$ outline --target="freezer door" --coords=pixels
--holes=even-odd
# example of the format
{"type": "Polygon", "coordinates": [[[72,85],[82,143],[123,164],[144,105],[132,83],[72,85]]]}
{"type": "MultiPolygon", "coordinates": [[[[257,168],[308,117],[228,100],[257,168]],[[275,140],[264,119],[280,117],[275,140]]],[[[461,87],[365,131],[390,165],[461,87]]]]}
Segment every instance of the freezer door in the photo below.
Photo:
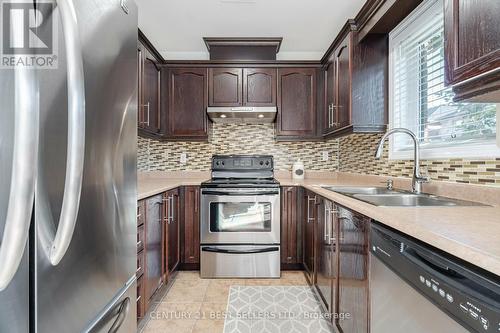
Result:
{"type": "Polygon", "coordinates": [[[40,72],[40,141],[37,184],[35,198],[35,213],[36,251],[34,255],[36,329],[37,333],[79,332],[89,325],[134,275],[136,262],[136,152],[137,138],[136,129],[137,107],[136,103],[137,61],[137,9],[134,1],[126,1],[128,14],[116,0],[95,0],[83,1],[57,1],[56,10],[51,14],[60,17],[57,37],[58,43],[58,68],[40,72]],[[84,97],[81,96],[82,85],[73,81],[83,76],[84,97]],[[84,119],[80,119],[80,102],[84,99],[84,119]],[[69,17],[64,17],[64,10],[73,5],[69,12],[69,17]],[[83,162],[77,158],[83,152],[83,162]],[[75,30],[71,32],[71,24],[75,24],[75,30]]]}
{"type": "Polygon", "coordinates": [[[137,321],[136,317],[137,309],[137,304],[136,300],[137,296],[136,291],[136,283],[135,276],[131,283],[119,293],[112,303],[108,306],[102,314],[85,332],[94,333],[109,333],[132,332],[137,332],[137,321]]]}

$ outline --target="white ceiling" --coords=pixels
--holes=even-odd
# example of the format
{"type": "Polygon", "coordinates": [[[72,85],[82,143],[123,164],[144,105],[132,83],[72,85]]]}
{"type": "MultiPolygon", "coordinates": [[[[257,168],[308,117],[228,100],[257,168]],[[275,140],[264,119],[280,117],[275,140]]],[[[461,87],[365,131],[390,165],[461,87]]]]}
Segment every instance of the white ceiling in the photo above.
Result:
{"type": "Polygon", "coordinates": [[[319,60],[346,21],[355,16],[366,0],[136,0],[139,8],[139,27],[163,56],[169,60],[199,60],[208,59],[208,53],[201,37],[283,37],[283,43],[277,57],[281,60],[319,60]]]}

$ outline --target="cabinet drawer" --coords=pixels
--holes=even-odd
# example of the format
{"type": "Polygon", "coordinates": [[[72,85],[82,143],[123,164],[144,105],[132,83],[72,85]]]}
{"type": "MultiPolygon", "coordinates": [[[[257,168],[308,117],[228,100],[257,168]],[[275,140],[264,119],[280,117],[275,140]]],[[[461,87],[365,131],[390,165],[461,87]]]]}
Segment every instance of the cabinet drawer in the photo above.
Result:
{"type": "Polygon", "coordinates": [[[137,251],[138,253],[144,249],[145,241],[145,226],[144,224],[140,226],[139,226],[137,230],[137,251]]]}
{"type": "Polygon", "coordinates": [[[143,200],[141,201],[139,201],[137,207],[137,225],[139,226],[144,224],[145,222],[145,201],[143,200]]]}
{"type": "Polygon", "coordinates": [[[142,276],[137,279],[137,300],[136,298],[137,306],[137,318],[140,319],[144,317],[145,312],[146,308],[145,297],[144,292],[145,294],[144,283],[144,277],[142,276]]]}
{"type": "Polygon", "coordinates": [[[144,272],[145,256],[145,251],[142,251],[137,254],[137,264],[136,277],[138,278],[142,276],[144,272]]]}

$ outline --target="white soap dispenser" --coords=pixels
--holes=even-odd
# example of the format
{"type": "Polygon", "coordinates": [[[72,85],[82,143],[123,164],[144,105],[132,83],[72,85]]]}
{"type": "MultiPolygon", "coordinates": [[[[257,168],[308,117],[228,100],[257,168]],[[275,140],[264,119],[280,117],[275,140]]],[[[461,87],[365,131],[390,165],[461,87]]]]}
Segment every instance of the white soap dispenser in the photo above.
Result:
{"type": "Polygon", "coordinates": [[[304,164],[299,160],[293,164],[292,171],[292,178],[295,180],[303,180],[304,178],[305,171],[304,168],[304,164]]]}

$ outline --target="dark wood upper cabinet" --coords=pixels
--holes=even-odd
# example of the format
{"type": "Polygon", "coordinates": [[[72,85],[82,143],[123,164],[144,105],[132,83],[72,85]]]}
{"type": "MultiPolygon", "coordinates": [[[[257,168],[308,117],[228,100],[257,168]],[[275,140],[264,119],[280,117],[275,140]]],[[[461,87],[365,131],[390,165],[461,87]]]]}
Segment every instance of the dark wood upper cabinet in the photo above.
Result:
{"type": "Polygon", "coordinates": [[[278,111],[276,127],[277,140],[296,139],[308,139],[317,137],[316,110],[316,100],[317,74],[315,68],[280,68],[278,71],[278,84],[277,105],[278,111]]]}
{"type": "Polygon", "coordinates": [[[181,203],[182,218],[181,233],[181,260],[182,264],[193,264],[198,265],[200,258],[200,215],[199,211],[200,199],[200,186],[186,186],[182,188],[181,203]]]}
{"type": "Polygon", "coordinates": [[[209,68],[209,106],[216,107],[259,106],[276,106],[276,68],[209,68]]]}
{"type": "Polygon", "coordinates": [[[388,42],[386,34],[367,34],[361,42],[357,40],[358,36],[354,23],[349,21],[344,27],[339,35],[332,45],[329,55],[324,66],[324,84],[325,94],[323,107],[322,128],[323,136],[329,138],[352,133],[362,133],[381,132],[385,131],[387,122],[388,96],[387,92],[388,78],[388,42]]]}
{"type": "Polygon", "coordinates": [[[160,110],[160,70],[155,60],[148,56],[145,57],[144,64],[143,94],[144,98],[142,107],[143,117],[143,127],[148,130],[154,133],[160,132],[160,117],[161,119],[160,110]]]}
{"type": "Polygon", "coordinates": [[[500,4],[499,0],[445,0],[444,22],[445,52],[445,81],[447,85],[454,85],[453,89],[456,95],[454,100],[468,100],[486,102],[500,102],[500,96],[500,4]]]}
{"type": "Polygon", "coordinates": [[[242,85],[243,85],[242,68],[209,68],[209,106],[219,107],[234,106],[241,106],[243,102],[242,94],[243,90],[242,85]]]}
{"type": "Polygon", "coordinates": [[[282,268],[293,268],[302,263],[302,229],[301,217],[302,215],[300,210],[302,197],[300,188],[296,186],[289,186],[281,188],[281,260],[282,268]]]}
{"type": "Polygon", "coordinates": [[[208,91],[207,68],[164,68],[163,70],[168,72],[168,106],[166,110],[167,120],[167,131],[166,135],[168,139],[177,139],[206,140],[208,137],[208,118],[206,112],[208,101],[207,91],[208,91]]]}
{"type": "Polygon", "coordinates": [[[333,116],[334,114],[333,112],[334,108],[337,104],[337,63],[335,57],[331,57],[328,61],[325,68],[324,72],[325,84],[324,82],[325,94],[325,103],[323,115],[323,134],[327,134],[335,128],[335,121],[333,116]]]}
{"type": "Polygon", "coordinates": [[[155,58],[151,52],[141,43],[139,41],[138,46],[138,122],[139,134],[152,137],[160,136],[161,113],[160,112],[160,73],[159,60],[155,58]]]}
{"type": "Polygon", "coordinates": [[[276,78],[277,70],[274,68],[243,68],[243,105],[250,106],[276,106],[277,81],[276,78]]]}
{"type": "Polygon", "coordinates": [[[336,54],[336,65],[337,69],[336,72],[337,94],[336,103],[333,109],[333,115],[335,126],[340,128],[351,125],[351,85],[350,58],[351,60],[350,52],[349,37],[347,37],[340,46],[336,54]]]}

